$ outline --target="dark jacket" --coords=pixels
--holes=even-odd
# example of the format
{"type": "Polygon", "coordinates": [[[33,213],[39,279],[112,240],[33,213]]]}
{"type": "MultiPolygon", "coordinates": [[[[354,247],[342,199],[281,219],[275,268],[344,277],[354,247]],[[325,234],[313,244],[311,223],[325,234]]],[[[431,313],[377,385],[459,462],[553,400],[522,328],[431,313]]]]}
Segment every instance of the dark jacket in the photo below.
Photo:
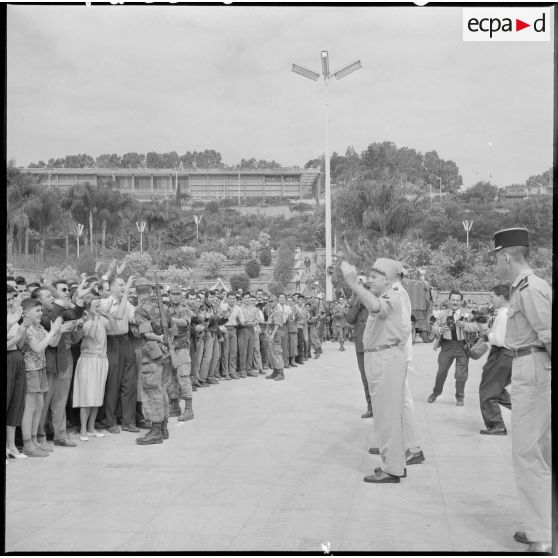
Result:
{"type": "Polygon", "coordinates": [[[347,323],[354,326],[354,330],[355,348],[356,352],[364,352],[363,341],[363,335],[368,317],[368,311],[358,297],[354,297],[349,304],[349,309],[345,318],[347,323]]]}

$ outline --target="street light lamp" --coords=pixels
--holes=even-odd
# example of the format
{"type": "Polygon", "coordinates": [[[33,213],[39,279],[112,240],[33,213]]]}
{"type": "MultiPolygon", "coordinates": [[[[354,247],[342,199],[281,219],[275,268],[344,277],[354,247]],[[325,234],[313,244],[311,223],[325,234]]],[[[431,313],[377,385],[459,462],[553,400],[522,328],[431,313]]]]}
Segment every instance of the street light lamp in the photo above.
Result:
{"type": "Polygon", "coordinates": [[[136,226],[140,235],[140,252],[143,252],[143,233],[146,227],[146,222],[144,221],[136,221],[136,226]]]}
{"type": "Polygon", "coordinates": [[[200,224],[203,217],[203,215],[193,215],[196,226],[196,237],[199,243],[199,224],[200,224]]]}
{"type": "MultiPolygon", "coordinates": [[[[351,63],[330,74],[329,65],[329,58],[328,51],[321,51],[321,59],[322,75],[324,84],[325,118],[325,151],[324,155],[325,163],[325,228],[326,238],[325,240],[326,248],[326,301],[332,301],[333,294],[332,279],[327,271],[332,266],[332,235],[331,212],[331,193],[330,168],[328,118],[328,84],[332,77],[338,80],[361,68],[362,64],[360,60],[351,63]]],[[[293,64],[291,70],[299,75],[315,81],[319,80],[320,74],[297,64],[293,64]]]]}
{"type": "Polygon", "coordinates": [[[468,250],[469,248],[469,233],[472,227],[473,223],[473,221],[464,220],[462,223],[464,228],[466,232],[467,237],[466,244],[468,250]]]}
{"type": "Polygon", "coordinates": [[[439,180],[440,186],[440,202],[441,204],[442,194],[442,182],[441,177],[438,176],[434,174],[432,174],[433,177],[439,180]]]}
{"type": "Polygon", "coordinates": [[[75,224],[74,229],[77,245],[77,259],[79,259],[80,253],[79,255],[80,249],[80,242],[79,240],[84,228],[84,224],[75,224]]]}

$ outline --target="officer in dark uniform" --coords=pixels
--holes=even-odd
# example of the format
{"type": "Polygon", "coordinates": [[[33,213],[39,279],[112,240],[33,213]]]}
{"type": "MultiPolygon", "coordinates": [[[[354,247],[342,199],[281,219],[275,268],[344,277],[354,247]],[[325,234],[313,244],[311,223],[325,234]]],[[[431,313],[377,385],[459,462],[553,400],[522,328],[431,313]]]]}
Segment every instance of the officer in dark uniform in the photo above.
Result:
{"type": "Polygon", "coordinates": [[[530,552],[551,552],[551,499],[552,495],[551,474],[551,336],[552,294],[550,286],[542,279],[535,275],[527,261],[529,253],[529,241],[528,230],[521,228],[500,230],[494,234],[494,241],[498,276],[512,281],[505,344],[511,350],[512,358],[511,409],[512,435],[512,458],[524,529],[514,534],[515,540],[528,544],[530,552]]]}
{"type": "Polygon", "coordinates": [[[168,350],[164,343],[162,319],[166,320],[169,328],[171,324],[168,312],[163,309],[164,316],[161,316],[156,296],[151,295],[151,287],[145,277],[138,277],[135,284],[138,303],[135,313],[135,317],[138,333],[141,339],[141,367],[142,407],[145,418],[151,422],[151,428],[145,436],[135,439],[139,445],[159,444],[169,437],[167,426],[169,414],[169,403],[167,389],[171,374],[171,366],[168,350]]]}

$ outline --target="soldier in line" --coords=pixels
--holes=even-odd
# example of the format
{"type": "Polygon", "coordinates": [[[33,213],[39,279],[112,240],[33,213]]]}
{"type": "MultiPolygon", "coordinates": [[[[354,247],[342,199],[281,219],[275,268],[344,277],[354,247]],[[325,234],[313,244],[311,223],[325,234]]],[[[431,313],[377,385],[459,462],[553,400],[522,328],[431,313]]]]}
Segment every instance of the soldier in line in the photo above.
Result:
{"type": "Polygon", "coordinates": [[[161,316],[156,297],[151,295],[151,287],[145,277],[138,277],[135,283],[138,305],[135,310],[135,319],[140,337],[142,341],[141,350],[141,369],[142,407],[144,415],[151,423],[151,429],[142,437],[136,439],[136,443],[140,445],[161,444],[168,436],[167,422],[169,415],[169,404],[167,390],[167,386],[171,371],[167,348],[165,347],[162,326],[162,320],[167,320],[169,328],[171,324],[168,314],[161,316]]]}
{"type": "Polygon", "coordinates": [[[277,381],[284,380],[284,359],[283,354],[284,340],[287,335],[287,328],[286,323],[287,313],[284,306],[281,301],[286,302],[286,295],[282,292],[278,297],[278,302],[272,302],[270,306],[268,322],[269,334],[269,353],[270,365],[273,371],[270,375],[266,376],[266,379],[272,379],[277,381]]]}
{"type": "Polygon", "coordinates": [[[287,327],[287,354],[288,364],[285,365],[285,368],[298,367],[295,360],[298,355],[298,345],[297,334],[298,330],[297,325],[297,318],[298,310],[294,303],[293,297],[289,296],[287,299],[287,305],[290,310],[286,323],[287,327]]]}
{"type": "Polygon", "coordinates": [[[172,285],[169,291],[169,316],[175,332],[173,339],[174,349],[176,357],[176,368],[173,367],[168,392],[170,403],[169,416],[178,416],[178,421],[186,421],[194,418],[192,403],[191,365],[190,352],[190,333],[189,329],[192,313],[181,303],[181,290],[179,285],[172,285]],[[181,413],[179,398],[184,399],[185,403],[185,411],[181,413]]]}
{"type": "Polygon", "coordinates": [[[514,534],[515,540],[529,545],[528,552],[551,553],[552,488],[551,479],[551,340],[552,292],[547,282],[535,275],[528,263],[529,249],[529,232],[522,228],[512,228],[495,232],[494,239],[498,276],[512,281],[505,344],[511,350],[512,358],[511,409],[512,435],[512,459],[524,529],[514,534]]]}

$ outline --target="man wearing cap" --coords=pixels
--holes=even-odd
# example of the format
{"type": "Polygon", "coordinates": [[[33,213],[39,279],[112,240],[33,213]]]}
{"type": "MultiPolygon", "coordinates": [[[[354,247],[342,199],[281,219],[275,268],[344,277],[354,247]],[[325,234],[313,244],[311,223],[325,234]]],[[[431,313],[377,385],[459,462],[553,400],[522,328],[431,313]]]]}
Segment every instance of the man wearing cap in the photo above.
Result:
{"type": "Polygon", "coordinates": [[[365,367],[375,418],[375,426],[382,466],[375,469],[375,474],[364,478],[364,482],[377,483],[398,483],[405,474],[405,452],[403,440],[403,400],[406,366],[404,350],[406,341],[410,334],[411,322],[404,323],[400,296],[391,287],[396,280],[400,266],[399,262],[381,257],[375,263],[370,274],[370,291],[359,284],[356,268],[347,262],[342,262],[341,268],[346,282],[353,292],[358,295],[369,311],[369,315],[363,337],[365,367]]]}
{"type": "Polygon", "coordinates": [[[170,402],[169,416],[178,416],[178,421],[186,421],[194,418],[192,403],[191,365],[190,352],[190,334],[189,327],[192,314],[181,302],[182,291],[179,285],[171,285],[169,292],[169,314],[171,322],[176,330],[173,339],[174,348],[176,359],[176,367],[172,369],[171,380],[167,389],[170,402]],[[181,413],[179,397],[185,400],[185,411],[181,413]]]}
{"type": "Polygon", "coordinates": [[[163,307],[164,317],[160,312],[156,297],[151,295],[151,287],[145,277],[138,277],[135,282],[138,304],[135,310],[135,318],[139,335],[142,341],[141,348],[141,369],[142,407],[145,418],[151,422],[151,428],[145,436],[136,439],[136,443],[140,445],[160,444],[169,436],[167,426],[169,414],[169,401],[166,387],[170,379],[171,367],[168,356],[167,348],[164,344],[164,338],[162,326],[162,319],[167,320],[168,327],[172,327],[167,313],[163,307]]]}
{"type": "Polygon", "coordinates": [[[498,277],[512,281],[505,342],[512,355],[511,411],[512,433],[512,454],[515,478],[520,502],[520,510],[525,530],[514,533],[515,540],[529,545],[528,551],[551,553],[551,499],[552,495],[551,476],[551,340],[552,294],[550,286],[535,274],[528,264],[529,242],[528,230],[521,228],[500,230],[494,234],[494,240],[498,277]]]}
{"type": "MultiPolygon", "coordinates": [[[[412,335],[412,327],[404,346],[404,350],[406,369],[404,388],[403,425],[403,439],[406,452],[406,464],[410,465],[423,463],[425,459],[423,452],[420,447],[417,424],[414,409],[414,400],[408,382],[408,376],[412,369],[413,350],[412,335]]],[[[409,295],[402,285],[401,280],[407,273],[406,269],[401,265],[398,271],[399,278],[392,285],[393,291],[400,296],[402,311],[402,327],[405,332],[408,326],[411,322],[412,305],[409,295]]],[[[370,448],[369,453],[374,454],[379,454],[379,448],[370,448]]]]}

